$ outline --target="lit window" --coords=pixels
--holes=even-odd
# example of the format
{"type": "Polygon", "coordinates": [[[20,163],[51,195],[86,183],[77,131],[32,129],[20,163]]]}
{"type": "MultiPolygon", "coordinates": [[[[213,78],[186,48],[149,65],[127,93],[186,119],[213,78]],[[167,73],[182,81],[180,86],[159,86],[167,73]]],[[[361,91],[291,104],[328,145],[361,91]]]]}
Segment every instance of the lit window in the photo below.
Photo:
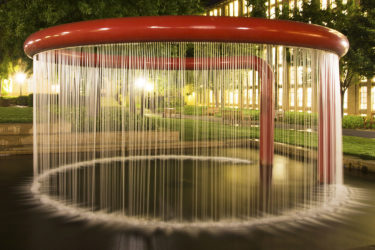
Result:
{"type": "Polygon", "coordinates": [[[335,0],[331,0],[331,8],[336,8],[337,6],[336,1],[335,0]]]}
{"type": "Polygon", "coordinates": [[[212,103],[213,103],[213,92],[211,89],[210,91],[209,94],[210,92],[209,97],[209,102],[212,103]]]}
{"type": "Polygon", "coordinates": [[[271,0],[270,3],[272,5],[274,5],[275,4],[275,0],[271,0]]]}
{"type": "Polygon", "coordinates": [[[375,111],[375,86],[373,86],[371,90],[371,94],[372,104],[372,110],[375,111]]]}
{"type": "Polygon", "coordinates": [[[258,105],[258,89],[256,89],[255,100],[255,104],[258,105]]]}
{"type": "Polygon", "coordinates": [[[279,88],[278,104],[280,106],[282,106],[283,96],[283,89],[281,88],[279,88]]]}
{"type": "Polygon", "coordinates": [[[283,85],[283,67],[279,67],[278,78],[278,83],[279,85],[283,85]]]}
{"type": "Polygon", "coordinates": [[[278,60],[279,64],[282,64],[283,62],[283,46],[279,46],[278,49],[278,60]]]}
{"type": "Polygon", "coordinates": [[[229,7],[227,4],[225,7],[225,16],[229,16],[229,7]]]}
{"type": "Polygon", "coordinates": [[[281,4],[279,4],[279,13],[282,14],[283,5],[281,4]]]}
{"type": "Polygon", "coordinates": [[[295,101],[294,88],[291,88],[290,91],[290,106],[294,107],[295,103],[295,101]]]}
{"type": "Polygon", "coordinates": [[[362,86],[360,89],[360,107],[363,111],[363,109],[367,109],[367,88],[366,86],[362,86]]]}
{"type": "Polygon", "coordinates": [[[222,16],[222,9],[220,7],[219,12],[219,16],[222,16]]]}
{"type": "Polygon", "coordinates": [[[311,107],[312,105],[312,88],[310,87],[308,88],[307,89],[307,107],[311,107]]]}
{"type": "Polygon", "coordinates": [[[272,47],[272,64],[275,65],[276,63],[276,48],[274,47],[272,47]]]}
{"type": "Polygon", "coordinates": [[[302,88],[298,88],[297,93],[298,102],[298,106],[301,107],[303,106],[303,90],[302,88]]]}
{"type": "Polygon", "coordinates": [[[276,18],[275,11],[276,13],[275,8],[276,7],[271,7],[270,14],[270,18],[272,19],[276,18]]]}
{"type": "Polygon", "coordinates": [[[229,92],[229,104],[233,104],[233,92],[231,92],[233,91],[229,92]]]}
{"type": "Polygon", "coordinates": [[[302,0],[298,0],[297,5],[297,7],[299,11],[302,11],[303,3],[303,1],[302,0]]]}
{"type": "Polygon", "coordinates": [[[255,85],[258,86],[258,71],[255,71],[255,85]]]}
{"type": "Polygon", "coordinates": [[[301,84],[303,83],[303,68],[304,67],[300,66],[298,68],[297,74],[298,84],[302,85],[301,84]]]}
{"type": "Polygon", "coordinates": [[[232,1],[229,5],[229,16],[233,16],[234,14],[234,5],[232,1]]]}
{"type": "Polygon", "coordinates": [[[252,90],[248,90],[249,100],[249,104],[253,104],[253,97],[252,90]]]}
{"type": "Polygon", "coordinates": [[[343,97],[343,108],[346,109],[348,108],[348,93],[347,95],[348,91],[349,90],[346,90],[343,97]]]}
{"type": "Polygon", "coordinates": [[[218,15],[218,13],[217,9],[215,9],[213,15],[216,16],[218,15]]]}
{"type": "Polygon", "coordinates": [[[237,17],[238,17],[239,11],[239,9],[238,0],[234,1],[234,16],[237,17]]]}
{"type": "Polygon", "coordinates": [[[210,11],[209,14],[209,16],[213,16],[213,11],[210,11]]]}
{"type": "Polygon", "coordinates": [[[247,1],[245,0],[243,2],[243,13],[246,14],[247,12],[247,7],[248,9],[247,5],[247,1]]]}
{"type": "Polygon", "coordinates": [[[294,67],[290,67],[290,84],[293,85],[295,84],[295,71],[294,67]]]}
{"type": "Polygon", "coordinates": [[[322,0],[321,3],[321,9],[324,9],[322,10],[327,9],[327,1],[329,0],[322,0]]]}
{"type": "Polygon", "coordinates": [[[342,4],[345,5],[347,4],[347,0],[342,0],[342,4]]]}
{"type": "Polygon", "coordinates": [[[290,1],[289,7],[291,11],[292,10],[295,8],[295,2],[294,1],[290,1]]]}
{"type": "Polygon", "coordinates": [[[248,72],[248,82],[249,86],[252,86],[253,84],[253,71],[251,70],[249,71],[248,72]]]}

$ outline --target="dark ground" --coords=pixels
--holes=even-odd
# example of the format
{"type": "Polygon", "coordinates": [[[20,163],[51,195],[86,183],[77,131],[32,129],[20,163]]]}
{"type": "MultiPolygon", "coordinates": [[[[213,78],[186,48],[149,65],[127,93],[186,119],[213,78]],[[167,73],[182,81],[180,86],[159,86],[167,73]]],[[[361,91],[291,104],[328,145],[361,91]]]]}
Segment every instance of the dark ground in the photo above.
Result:
{"type": "Polygon", "coordinates": [[[244,230],[233,230],[225,233],[205,230],[198,230],[189,233],[182,230],[155,230],[149,233],[139,229],[111,227],[100,225],[89,225],[84,221],[71,221],[63,217],[55,216],[40,208],[32,196],[25,187],[30,182],[32,174],[32,156],[19,156],[15,157],[0,158],[0,250],[7,250],[19,249],[54,250],[64,249],[75,250],[114,249],[118,250],[125,249],[137,250],[154,249],[216,249],[311,249],[375,249],[375,176],[356,176],[360,173],[353,172],[345,176],[346,185],[363,189],[368,194],[365,200],[366,206],[359,208],[359,210],[336,222],[326,222],[322,221],[322,225],[312,225],[307,224],[297,227],[283,228],[278,225],[258,226],[244,230]]]}

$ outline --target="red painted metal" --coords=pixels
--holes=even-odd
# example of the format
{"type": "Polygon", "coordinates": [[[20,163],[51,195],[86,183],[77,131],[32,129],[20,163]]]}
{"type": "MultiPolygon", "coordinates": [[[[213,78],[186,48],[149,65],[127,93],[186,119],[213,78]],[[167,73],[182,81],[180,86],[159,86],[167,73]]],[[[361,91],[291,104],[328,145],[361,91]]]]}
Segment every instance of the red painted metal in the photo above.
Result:
{"type": "Polygon", "coordinates": [[[312,48],[330,51],[342,56],[348,51],[349,43],[345,36],[334,30],[320,26],[288,21],[253,18],[214,17],[192,16],[162,16],[160,17],[141,17],[106,19],[88,21],[65,24],[45,29],[30,35],[24,43],[25,53],[30,57],[42,51],[60,48],[85,45],[117,43],[128,42],[196,41],[219,42],[252,43],[283,45],[312,48]]]}

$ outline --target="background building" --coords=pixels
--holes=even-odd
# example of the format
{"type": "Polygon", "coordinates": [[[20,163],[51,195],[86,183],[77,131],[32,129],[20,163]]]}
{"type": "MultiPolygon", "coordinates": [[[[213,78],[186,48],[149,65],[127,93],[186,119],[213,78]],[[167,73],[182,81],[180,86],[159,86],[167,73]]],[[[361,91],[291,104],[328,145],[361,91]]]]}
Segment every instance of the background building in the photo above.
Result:
{"type": "MultiPolygon", "coordinates": [[[[277,96],[283,96],[283,99],[278,100],[278,104],[285,109],[296,109],[299,111],[309,111],[314,104],[311,103],[312,86],[308,84],[303,83],[303,76],[300,76],[298,72],[302,72],[301,66],[290,67],[287,72],[283,69],[277,69],[278,78],[286,80],[289,84],[284,84],[289,88],[279,86],[277,96]],[[283,76],[287,73],[288,77],[283,76]],[[285,93],[287,90],[289,94],[285,93]]],[[[371,79],[364,78],[360,79],[355,79],[355,83],[351,85],[345,93],[343,103],[344,115],[359,115],[372,117],[375,116],[375,76],[371,79]]],[[[206,12],[206,16],[222,16],[245,17],[250,17],[253,8],[248,6],[248,1],[244,0],[226,0],[222,1],[218,0],[210,2],[206,12]]],[[[289,4],[289,9],[295,9],[302,10],[303,0],[270,0],[266,3],[267,9],[266,16],[272,19],[276,17],[276,11],[281,11],[285,2],[289,4]]],[[[319,0],[321,9],[325,9],[329,6],[334,9],[338,1],[342,1],[343,5],[347,3],[347,0],[319,0]]],[[[278,53],[278,60],[283,61],[282,53],[278,53]]],[[[281,52],[284,49],[279,48],[281,52]]]]}

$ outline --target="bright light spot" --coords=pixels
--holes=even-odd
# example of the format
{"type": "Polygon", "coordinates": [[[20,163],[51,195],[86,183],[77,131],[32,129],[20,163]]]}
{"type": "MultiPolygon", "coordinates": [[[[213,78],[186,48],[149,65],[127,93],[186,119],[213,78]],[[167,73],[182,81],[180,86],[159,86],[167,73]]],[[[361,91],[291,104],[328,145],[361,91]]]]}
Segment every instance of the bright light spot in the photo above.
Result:
{"type": "Polygon", "coordinates": [[[137,89],[141,89],[146,91],[148,92],[152,92],[154,89],[154,84],[148,81],[144,77],[140,77],[135,80],[135,86],[137,89]]]}
{"type": "Polygon", "coordinates": [[[16,81],[22,84],[26,79],[26,74],[22,72],[17,72],[19,73],[16,73],[15,77],[16,81]]]}
{"type": "Polygon", "coordinates": [[[58,85],[52,85],[51,88],[52,92],[55,93],[59,93],[60,91],[60,86],[58,85]]]}
{"type": "Polygon", "coordinates": [[[148,92],[152,92],[154,89],[154,85],[153,84],[148,82],[147,84],[146,82],[145,90],[148,92]]]}
{"type": "Polygon", "coordinates": [[[139,89],[143,89],[145,87],[146,83],[147,82],[145,78],[141,77],[140,77],[136,79],[135,82],[135,87],[139,89]]]}

